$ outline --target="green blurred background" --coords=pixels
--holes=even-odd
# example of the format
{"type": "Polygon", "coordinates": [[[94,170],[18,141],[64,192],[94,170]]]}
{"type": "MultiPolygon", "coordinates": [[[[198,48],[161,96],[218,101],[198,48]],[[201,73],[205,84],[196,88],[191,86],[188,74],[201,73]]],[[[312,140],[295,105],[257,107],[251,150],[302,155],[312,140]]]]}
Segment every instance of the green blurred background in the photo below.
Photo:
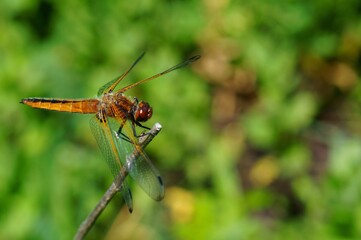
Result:
{"type": "Polygon", "coordinates": [[[122,73],[144,50],[148,53],[122,84],[129,84],[159,72],[193,55],[200,54],[203,58],[190,66],[136,88],[128,94],[150,102],[155,112],[147,127],[159,121],[164,129],[147,148],[148,154],[163,176],[167,188],[164,201],[154,202],[133,182],[134,212],[129,214],[119,195],[114,199],[87,236],[91,239],[361,239],[361,94],[360,74],[361,60],[361,2],[357,0],[341,1],[282,1],[172,0],[96,1],[4,0],[0,4],[0,239],[71,239],[80,224],[96,204],[112,181],[112,177],[89,129],[89,115],[62,113],[33,109],[18,103],[24,97],[52,97],[79,98],[94,97],[100,86],[122,73]]]}

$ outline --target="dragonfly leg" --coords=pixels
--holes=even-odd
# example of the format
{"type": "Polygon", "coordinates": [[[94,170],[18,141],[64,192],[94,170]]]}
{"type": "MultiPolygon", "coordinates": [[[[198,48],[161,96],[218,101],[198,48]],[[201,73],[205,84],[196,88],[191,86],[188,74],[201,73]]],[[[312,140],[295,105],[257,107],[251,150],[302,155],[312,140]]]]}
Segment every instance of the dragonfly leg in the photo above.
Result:
{"type": "Polygon", "coordinates": [[[118,135],[117,133],[117,136],[126,141],[130,143],[132,143],[129,137],[123,133],[121,131],[118,135]]]}
{"type": "Polygon", "coordinates": [[[150,130],[150,128],[145,126],[141,124],[137,121],[135,121],[132,125],[133,133],[135,137],[139,138],[147,135],[151,133],[147,132],[142,132],[139,136],[136,132],[135,125],[136,125],[144,129],[149,130],[150,130]]]}
{"type": "Polygon", "coordinates": [[[132,143],[130,139],[127,135],[122,132],[122,126],[120,126],[118,130],[115,134],[116,134],[117,138],[120,138],[130,143],[132,143]]]}
{"type": "Polygon", "coordinates": [[[150,130],[150,128],[139,123],[140,122],[135,122],[136,125],[147,130],[150,130]]]}
{"type": "MultiPolygon", "coordinates": [[[[120,138],[130,143],[132,143],[131,139],[125,134],[122,131],[122,127],[121,125],[116,133],[117,138],[120,138]]],[[[136,131],[134,126],[132,125],[133,136],[137,138],[139,138],[148,134],[149,133],[142,133],[139,135],[137,135],[136,131]]]]}
{"type": "MultiPolygon", "coordinates": [[[[143,136],[145,136],[149,134],[148,132],[144,133],[143,131],[140,135],[137,134],[135,126],[136,125],[140,127],[145,129],[150,130],[150,128],[145,126],[144,126],[137,121],[133,121],[131,125],[132,130],[133,134],[134,137],[139,138],[143,136]]],[[[131,139],[125,134],[122,131],[124,124],[121,124],[117,132],[115,132],[115,133],[117,137],[122,139],[130,143],[132,143],[131,139]]]]}

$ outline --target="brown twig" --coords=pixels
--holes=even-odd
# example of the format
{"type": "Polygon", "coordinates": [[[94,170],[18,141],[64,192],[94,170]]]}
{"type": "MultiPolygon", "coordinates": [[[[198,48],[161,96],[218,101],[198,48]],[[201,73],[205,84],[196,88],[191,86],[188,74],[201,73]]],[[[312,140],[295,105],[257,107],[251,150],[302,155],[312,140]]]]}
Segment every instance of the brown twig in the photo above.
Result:
{"type": "MultiPolygon", "coordinates": [[[[123,166],[120,171],[120,173],[117,178],[116,178],[93,210],[82,223],[78,229],[76,234],[74,238],[76,240],[82,240],[90,230],[94,224],[96,220],[112,199],[119,190],[124,180],[128,174],[126,167],[123,166]]],[[[162,127],[159,123],[156,123],[147,133],[140,137],[139,141],[140,147],[144,148],[152,141],[154,137],[158,134],[162,127]]],[[[131,154],[129,159],[130,163],[136,160],[139,154],[136,153],[131,154]]]]}

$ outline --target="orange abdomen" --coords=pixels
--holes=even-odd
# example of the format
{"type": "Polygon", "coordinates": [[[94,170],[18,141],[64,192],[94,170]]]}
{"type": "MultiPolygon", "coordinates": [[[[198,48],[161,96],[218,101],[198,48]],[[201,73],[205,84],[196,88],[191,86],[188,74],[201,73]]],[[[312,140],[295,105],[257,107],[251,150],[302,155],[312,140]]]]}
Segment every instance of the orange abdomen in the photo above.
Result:
{"type": "Polygon", "coordinates": [[[66,112],[85,113],[94,113],[98,112],[98,108],[99,100],[97,99],[80,99],[76,100],[68,99],[60,99],[40,98],[25,98],[27,99],[22,99],[21,102],[34,108],[37,108],[50,110],[66,112]]]}

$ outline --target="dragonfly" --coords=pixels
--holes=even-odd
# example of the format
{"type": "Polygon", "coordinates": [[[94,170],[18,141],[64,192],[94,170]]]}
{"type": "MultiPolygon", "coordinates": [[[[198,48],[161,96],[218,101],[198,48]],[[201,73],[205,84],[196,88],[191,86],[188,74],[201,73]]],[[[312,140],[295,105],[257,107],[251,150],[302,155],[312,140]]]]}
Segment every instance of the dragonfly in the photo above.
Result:
{"type": "MultiPolygon", "coordinates": [[[[34,108],[66,112],[88,114],[94,114],[90,120],[90,128],[115,180],[116,180],[119,174],[125,174],[121,171],[124,166],[127,172],[148,195],[154,200],[159,201],[163,199],[164,195],[164,183],[158,171],[152,163],[147,155],[139,144],[139,137],[142,135],[137,135],[136,128],[150,129],[142,124],[152,117],[153,110],[147,101],[140,101],[136,98],[131,98],[124,95],[126,91],[141,84],[157,78],[175,70],[197,61],[200,57],[199,55],[194,56],[162,72],[124,87],[118,90],[114,90],[117,86],[139,62],[145,54],[144,51],[123,74],[102,86],[99,90],[96,98],[78,99],[44,98],[37,97],[31,98],[24,98],[20,102],[34,108]],[[128,159],[131,154],[137,158],[130,163],[128,159]]],[[[124,179],[119,189],[128,208],[129,212],[133,212],[133,207],[132,196],[127,179],[124,179]]]]}

